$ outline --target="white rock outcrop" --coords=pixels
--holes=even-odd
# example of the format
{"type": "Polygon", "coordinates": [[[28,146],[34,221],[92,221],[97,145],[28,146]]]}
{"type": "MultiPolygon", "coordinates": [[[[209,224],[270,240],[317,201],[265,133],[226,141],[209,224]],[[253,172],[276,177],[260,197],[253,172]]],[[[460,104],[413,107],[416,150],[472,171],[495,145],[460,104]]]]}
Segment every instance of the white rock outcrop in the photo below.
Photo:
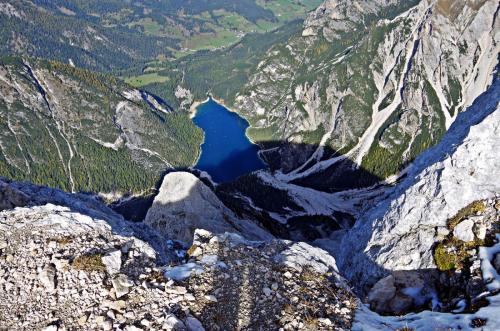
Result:
{"type": "Polygon", "coordinates": [[[456,238],[462,241],[466,242],[473,241],[475,237],[474,236],[473,228],[474,226],[474,221],[471,219],[467,219],[458,224],[454,229],[453,233],[456,238]]]}
{"type": "Polygon", "coordinates": [[[500,144],[500,81],[496,80],[487,92],[480,96],[466,112],[460,114],[454,124],[442,139],[440,143],[417,158],[404,179],[386,198],[362,215],[350,232],[344,237],[341,245],[342,249],[336,252],[336,258],[340,269],[346,277],[361,286],[369,284],[386,275],[388,271],[405,270],[435,269],[432,246],[437,242],[438,228],[446,227],[446,221],[463,208],[472,202],[497,196],[500,192],[500,159],[495,151],[500,144]]]}
{"type": "Polygon", "coordinates": [[[175,172],[165,175],[160,190],[146,216],[145,223],[157,230],[165,237],[188,244],[192,242],[195,229],[204,229],[214,233],[234,232],[243,233],[248,239],[269,239],[273,237],[266,231],[250,221],[240,219],[220,201],[212,190],[193,174],[185,172],[175,172]]]}

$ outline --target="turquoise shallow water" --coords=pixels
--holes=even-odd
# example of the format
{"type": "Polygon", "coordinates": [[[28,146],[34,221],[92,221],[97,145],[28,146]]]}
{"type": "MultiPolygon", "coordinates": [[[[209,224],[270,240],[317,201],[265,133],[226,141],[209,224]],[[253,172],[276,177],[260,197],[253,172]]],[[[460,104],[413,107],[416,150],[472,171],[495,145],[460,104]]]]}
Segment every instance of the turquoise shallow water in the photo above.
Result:
{"type": "Polygon", "coordinates": [[[198,107],[196,115],[192,120],[196,125],[204,130],[205,136],[205,140],[201,147],[201,155],[195,167],[210,174],[215,182],[226,182],[234,179],[239,176],[256,170],[265,168],[265,164],[260,159],[257,154],[259,149],[257,145],[251,143],[245,135],[245,131],[248,126],[248,122],[236,114],[230,111],[210,98],[209,100],[198,107]]]}

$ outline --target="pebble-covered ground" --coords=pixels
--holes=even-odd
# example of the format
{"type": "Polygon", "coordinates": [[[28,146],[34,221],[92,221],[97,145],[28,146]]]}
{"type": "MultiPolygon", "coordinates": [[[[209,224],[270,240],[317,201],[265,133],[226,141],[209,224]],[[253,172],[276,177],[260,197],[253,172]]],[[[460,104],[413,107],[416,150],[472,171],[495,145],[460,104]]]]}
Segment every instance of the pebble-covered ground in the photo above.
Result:
{"type": "Polygon", "coordinates": [[[304,252],[290,250],[291,243],[280,241],[248,245],[244,242],[236,244],[230,240],[222,241],[205,232],[211,239],[192,247],[190,261],[195,263],[200,273],[193,273],[190,278],[175,281],[165,278],[164,269],[156,264],[155,252],[150,246],[135,238],[115,234],[108,224],[55,205],[47,205],[0,212],[0,330],[252,330],[322,330],[349,329],[355,306],[354,298],[329,266],[304,252]],[[298,260],[299,264],[287,264],[277,258],[286,250],[290,260],[298,260]]]}
{"type": "Polygon", "coordinates": [[[301,265],[302,263],[286,265],[279,258],[283,252],[290,250],[291,242],[275,241],[263,243],[231,245],[229,240],[221,241],[220,237],[212,237],[205,245],[197,241],[190,250],[193,261],[210,266],[208,272],[192,275],[186,282],[186,287],[196,295],[196,300],[190,302],[189,307],[200,318],[208,330],[344,330],[349,328],[356,303],[351,293],[340,284],[336,274],[331,272],[318,272],[313,265],[301,265]]]}

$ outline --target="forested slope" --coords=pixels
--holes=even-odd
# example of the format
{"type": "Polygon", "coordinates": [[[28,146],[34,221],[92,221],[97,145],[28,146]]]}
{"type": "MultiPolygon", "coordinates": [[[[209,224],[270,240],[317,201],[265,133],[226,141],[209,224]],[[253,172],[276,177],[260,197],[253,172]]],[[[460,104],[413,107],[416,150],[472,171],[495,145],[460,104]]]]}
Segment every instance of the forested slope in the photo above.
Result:
{"type": "Polygon", "coordinates": [[[64,64],[33,59],[3,58],[0,62],[0,176],[25,180],[73,191],[109,192],[114,191],[140,191],[153,187],[161,172],[170,167],[184,167],[192,165],[197,157],[199,145],[202,140],[202,133],[184,113],[175,113],[165,104],[150,95],[131,88],[112,77],[74,68],[64,64]]]}

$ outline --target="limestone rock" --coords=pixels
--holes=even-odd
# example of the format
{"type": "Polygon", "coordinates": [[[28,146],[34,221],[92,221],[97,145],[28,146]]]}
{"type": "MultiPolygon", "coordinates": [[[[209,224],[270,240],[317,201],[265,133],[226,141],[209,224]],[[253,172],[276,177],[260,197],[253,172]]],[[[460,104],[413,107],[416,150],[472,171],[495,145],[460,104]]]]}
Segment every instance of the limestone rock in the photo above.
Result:
{"type": "MultiPolygon", "coordinates": [[[[387,275],[388,271],[401,270],[415,270],[436,269],[433,254],[433,248],[438,239],[435,228],[446,227],[448,219],[454,216],[463,208],[475,201],[492,198],[500,189],[500,181],[491,179],[500,177],[500,160],[495,153],[491,153],[491,146],[500,146],[500,80],[496,80],[487,92],[480,96],[468,110],[459,114],[457,120],[436,146],[426,151],[416,159],[404,178],[382,201],[359,217],[355,225],[342,240],[341,249],[332,251],[343,274],[361,288],[368,282],[372,282],[387,275]]],[[[471,239],[470,232],[467,232],[462,239],[471,239]]],[[[464,228],[470,229],[470,222],[466,222],[464,228]]]]}
{"type": "Polygon", "coordinates": [[[474,239],[474,234],[473,230],[474,222],[472,219],[467,219],[457,224],[454,229],[453,234],[456,238],[465,242],[473,241],[474,239]]]}
{"type": "Polygon", "coordinates": [[[205,184],[195,176],[186,172],[175,172],[165,175],[160,190],[146,216],[145,223],[156,229],[166,237],[180,241],[189,246],[192,242],[195,229],[205,229],[215,233],[234,232],[242,232],[250,239],[268,239],[273,238],[269,233],[250,221],[239,220],[233,212],[229,210],[205,184]]]}
{"type": "MultiPolygon", "coordinates": [[[[22,191],[29,192],[30,205],[33,201],[65,201],[66,206],[43,204],[0,211],[0,315],[8,317],[0,322],[0,329],[13,330],[23,329],[36,330],[48,325],[53,330],[96,329],[109,330],[119,325],[121,329],[133,325],[147,329],[161,329],[165,321],[163,315],[167,313],[174,315],[173,306],[185,306],[189,300],[182,295],[170,294],[162,289],[167,286],[161,274],[156,253],[161,251],[162,247],[152,231],[142,225],[129,223],[118,217],[111,211],[107,214],[105,206],[99,204],[97,200],[64,193],[60,191],[38,187],[24,183],[8,183],[14,186],[21,185],[22,191]],[[135,237],[136,229],[147,232],[149,243],[135,237]],[[120,269],[121,249],[126,246],[127,262],[120,269]],[[134,317],[129,321],[124,315],[134,317]],[[110,275],[119,269],[121,273],[110,275]],[[104,269],[107,263],[109,274],[104,269]],[[100,215],[103,217],[93,217],[89,215],[100,215]],[[154,244],[158,252],[149,244],[154,244]]],[[[174,258],[173,254],[165,257],[174,258]]],[[[189,313],[188,309],[182,316],[189,313]]]]}
{"type": "Polygon", "coordinates": [[[120,274],[112,280],[112,284],[117,298],[120,298],[125,295],[129,293],[130,289],[134,284],[129,280],[127,276],[120,274]]]}
{"type": "Polygon", "coordinates": [[[298,270],[301,270],[306,267],[310,267],[321,273],[325,273],[328,271],[333,271],[338,273],[338,270],[335,259],[325,251],[319,248],[314,247],[304,242],[292,243],[286,250],[285,250],[276,256],[275,259],[288,266],[298,270]]]}
{"type": "Polygon", "coordinates": [[[120,271],[121,266],[122,262],[121,257],[122,255],[121,250],[115,250],[113,251],[108,253],[102,257],[102,262],[106,267],[107,272],[111,275],[113,275],[119,273],[120,271]]]}
{"type": "Polygon", "coordinates": [[[388,310],[387,308],[391,300],[395,297],[396,293],[396,288],[394,282],[394,276],[390,275],[384,278],[383,278],[376,283],[373,287],[368,295],[367,299],[370,304],[371,309],[377,312],[384,312],[388,310]]]}
{"type": "Polygon", "coordinates": [[[46,289],[50,292],[54,291],[56,287],[56,271],[55,267],[51,264],[45,266],[41,272],[40,271],[39,278],[40,282],[44,285],[46,289]]]}
{"type": "Polygon", "coordinates": [[[379,313],[395,315],[400,315],[408,312],[413,307],[418,307],[424,304],[428,300],[432,298],[432,289],[427,289],[423,278],[416,271],[399,271],[381,279],[373,286],[368,295],[367,300],[370,305],[370,308],[379,313]],[[429,297],[425,295],[430,294],[429,297]]]}
{"type": "Polygon", "coordinates": [[[486,238],[487,231],[491,228],[491,224],[486,223],[482,216],[478,216],[480,217],[471,217],[471,218],[474,222],[473,232],[478,239],[483,240],[486,238]]]}

